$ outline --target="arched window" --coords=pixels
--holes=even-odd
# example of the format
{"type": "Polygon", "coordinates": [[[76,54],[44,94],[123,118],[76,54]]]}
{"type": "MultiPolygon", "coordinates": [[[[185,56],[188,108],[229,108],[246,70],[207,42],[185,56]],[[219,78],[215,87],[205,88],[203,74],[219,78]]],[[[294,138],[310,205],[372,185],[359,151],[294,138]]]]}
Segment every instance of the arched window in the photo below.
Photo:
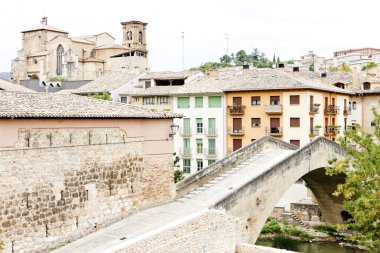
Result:
{"type": "Polygon", "coordinates": [[[127,40],[132,40],[133,39],[132,32],[133,31],[128,31],[127,34],[127,40]]]}
{"type": "Polygon", "coordinates": [[[63,72],[63,65],[62,58],[64,51],[64,49],[62,45],[60,44],[57,49],[57,69],[56,74],[59,76],[61,76],[63,72]]]}
{"type": "Polygon", "coordinates": [[[139,44],[142,44],[143,42],[143,36],[141,30],[139,33],[139,39],[138,37],[139,44]]]}
{"type": "Polygon", "coordinates": [[[368,82],[364,82],[366,83],[363,83],[363,89],[366,90],[370,90],[371,86],[372,85],[368,82]]]}
{"type": "Polygon", "coordinates": [[[355,110],[357,109],[357,104],[358,103],[354,102],[352,104],[352,109],[355,110]]]}

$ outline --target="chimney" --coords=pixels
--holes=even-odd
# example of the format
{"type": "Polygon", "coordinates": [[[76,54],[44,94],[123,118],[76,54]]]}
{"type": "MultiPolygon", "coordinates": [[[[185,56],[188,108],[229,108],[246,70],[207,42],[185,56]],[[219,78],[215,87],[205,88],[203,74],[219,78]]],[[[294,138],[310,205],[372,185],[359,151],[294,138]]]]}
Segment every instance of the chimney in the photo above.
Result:
{"type": "Polygon", "coordinates": [[[301,74],[300,73],[299,67],[293,67],[293,71],[291,72],[293,72],[293,76],[296,77],[297,77],[301,74]]]}
{"type": "Polygon", "coordinates": [[[43,17],[41,21],[39,22],[43,25],[47,25],[47,17],[43,17]]]}
{"type": "Polygon", "coordinates": [[[243,75],[248,75],[249,71],[249,65],[248,64],[244,64],[243,67],[243,75]]]}

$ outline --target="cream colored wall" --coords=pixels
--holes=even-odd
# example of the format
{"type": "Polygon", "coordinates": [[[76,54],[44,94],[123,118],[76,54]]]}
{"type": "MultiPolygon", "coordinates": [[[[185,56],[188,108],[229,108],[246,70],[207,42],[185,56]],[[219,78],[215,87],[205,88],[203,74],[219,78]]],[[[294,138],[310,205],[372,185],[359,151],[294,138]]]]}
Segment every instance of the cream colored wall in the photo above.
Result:
{"type": "Polygon", "coordinates": [[[115,39],[108,34],[106,33],[101,33],[96,36],[96,43],[98,46],[100,45],[113,44],[111,45],[115,44],[115,39]]]}
{"type": "Polygon", "coordinates": [[[372,133],[374,132],[374,128],[375,127],[371,126],[371,121],[375,120],[374,119],[374,116],[372,112],[372,108],[375,108],[379,113],[380,111],[380,107],[379,103],[380,97],[379,95],[372,95],[368,96],[364,96],[363,99],[363,104],[362,108],[363,108],[362,114],[363,116],[361,125],[365,132],[372,133]]]}
{"type": "Polygon", "coordinates": [[[173,153],[173,141],[168,139],[171,130],[170,126],[174,120],[170,119],[76,119],[78,120],[70,119],[0,119],[0,148],[9,148],[14,147],[17,142],[19,129],[58,128],[113,128],[117,127],[120,128],[126,132],[128,138],[139,137],[143,137],[145,141],[143,145],[144,150],[144,154],[148,154],[173,153]]]}
{"type": "Polygon", "coordinates": [[[155,104],[153,105],[144,105],[143,102],[143,97],[136,97],[132,97],[131,102],[132,105],[139,106],[150,109],[154,109],[168,111],[172,112],[173,110],[173,97],[169,97],[169,103],[167,104],[158,104],[158,98],[157,96],[153,96],[155,97],[155,104]],[[138,100],[139,101],[134,100],[137,98],[138,100]]]}
{"type": "Polygon", "coordinates": [[[346,99],[346,108],[348,111],[349,105],[349,96],[343,95],[337,95],[337,100],[338,104],[336,104],[340,107],[340,111],[336,118],[337,124],[337,125],[341,126],[340,130],[340,134],[336,137],[343,136],[345,129],[345,125],[344,120],[346,117],[346,128],[349,124],[350,120],[350,116],[349,114],[345,115],[344,112],[344,99],[346,99]]]}

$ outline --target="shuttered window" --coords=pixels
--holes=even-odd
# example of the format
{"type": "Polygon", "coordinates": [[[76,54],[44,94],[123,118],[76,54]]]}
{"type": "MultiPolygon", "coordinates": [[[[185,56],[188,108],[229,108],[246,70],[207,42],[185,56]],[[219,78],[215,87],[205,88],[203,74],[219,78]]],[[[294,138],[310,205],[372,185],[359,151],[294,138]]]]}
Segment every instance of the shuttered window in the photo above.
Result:
{"type": "Polygon", "coordinates": [[[196,118],[196,133],[203,133],[203,119],[201,118],[196,118]]]}
{"type": "Polygon", "coordinates": [[[300,96],[298,95],[290,95],[290,104],[293,105],[299,105],[300,103],[300,96]]]}
{"type": "Polygon", "coordinates": [[[212,96],[208,97],[209,108],[210,107],[221,107],[221,97],[219,96],[212,96]]]}
{"type": "Polygon", "coordinates": [[[260,105],[261,104],[261,100],[260,96],[252,96],[251,99],[251,105],[260,105]]]}
{"type": "Polygon", "coordinates": [[[190,101],[189,97],[178,97],[178,108],[186,108],[190,107],[190,101]]]}
{"type": "Polygon", "coordinates": [[[190,173],[191,165],[191,160],[189,159],[183,159],[183,169],[184,173],[190,173]]]}
{"type": "Polygon", "coordinates": [[[290,127],[300,127],[300,118],[290,118],[290,127]]]}
{"type": "Polygon", "coordinates": [[[202,108],[203,106],[203,97],[195,97],[195,107],[198,108],[202,108]]]}
{"type": "Polygon", "coordinates": [[[203,139],[196,139],[196,146],[197,154],[202,154],[203,152],[203,139]]]}
{"type": "Polygon", "coordinates": [[[290,140],[290,143],[294,145],[299,147],[300,145],[300,140],[290,140]]]}
{"type": "Polygon", "coordinates": [[[261,118],[251,118],[251,126],[254,127],[260,127],[261,123],[261,118]]]}

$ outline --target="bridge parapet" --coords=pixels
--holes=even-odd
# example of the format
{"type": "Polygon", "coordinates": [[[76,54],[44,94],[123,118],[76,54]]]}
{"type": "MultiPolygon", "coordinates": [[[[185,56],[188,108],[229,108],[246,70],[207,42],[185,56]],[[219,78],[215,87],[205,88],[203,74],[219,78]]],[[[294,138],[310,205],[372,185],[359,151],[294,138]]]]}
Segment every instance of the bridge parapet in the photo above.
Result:
{"type": "Polygon", "coordinates": [[[291,144],[282,141],[270,136],[265,136],[241,148],[221,159],[215,162],[209,166],[180,182],[176,184],[177,198],[181,197],[195,189],[205,184],[220,175],[232,168],[245,161],[256,154],[264,150],[269,148],[276,149],[281,149],[294,150],[298,148],[291,144]]]}

